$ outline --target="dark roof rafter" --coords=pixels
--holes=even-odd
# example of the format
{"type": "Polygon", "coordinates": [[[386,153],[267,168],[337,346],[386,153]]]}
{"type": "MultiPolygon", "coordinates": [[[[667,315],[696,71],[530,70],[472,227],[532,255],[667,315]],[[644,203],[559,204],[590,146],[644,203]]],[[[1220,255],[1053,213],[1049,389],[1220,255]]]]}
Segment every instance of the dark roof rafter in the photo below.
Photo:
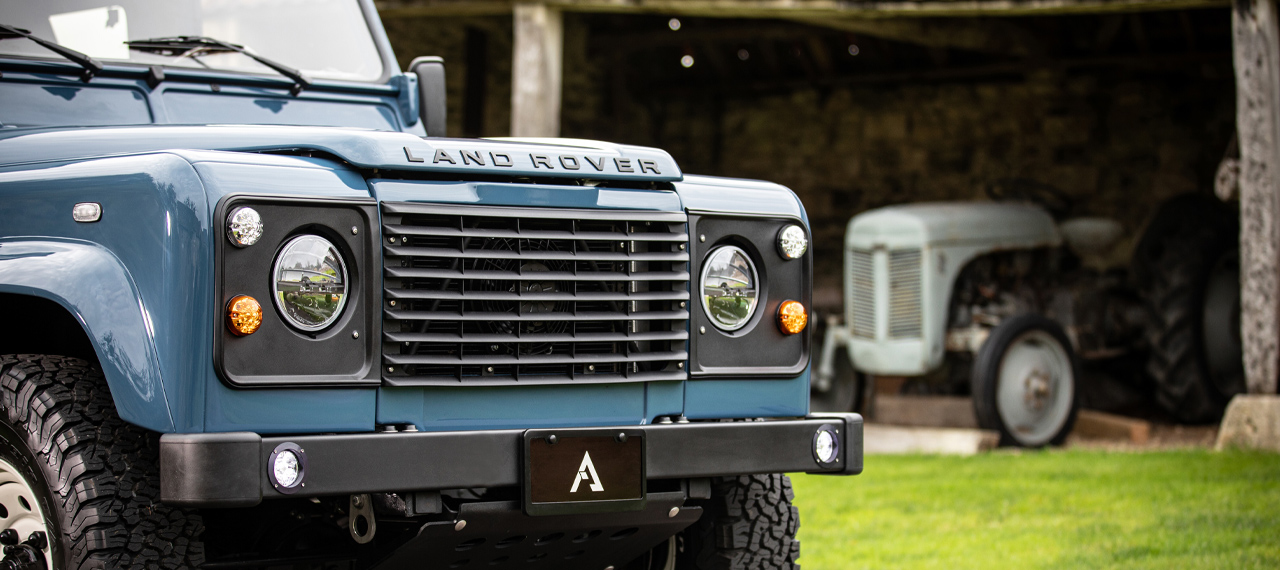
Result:
{"type": "Polygon", "coordinates": [[[428,15],[453,16],[510,13],[515,3],[540,3],[571,11],[663,14],[707,17],[820,19],[827,18],[867,18],[913,16],[934,16],[1013,15],[1128,12],[1230,6],[1229,0],[864,0],[543,0],[377,0],[376,4],[383,15],[398,16],[428,15]]]}

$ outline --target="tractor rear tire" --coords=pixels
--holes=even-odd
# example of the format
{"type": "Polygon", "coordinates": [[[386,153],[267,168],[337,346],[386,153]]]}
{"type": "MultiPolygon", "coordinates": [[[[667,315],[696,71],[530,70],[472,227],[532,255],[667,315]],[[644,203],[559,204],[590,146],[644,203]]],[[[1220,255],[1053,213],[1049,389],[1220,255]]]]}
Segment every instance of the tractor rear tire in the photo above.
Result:
{"type": "Polygon", "coordinates": [[[1154,240],[1144,253],[1149,277],[1144,297],[1148,313],[1146,332],[1149,350],[1147,372],[1153,381],[1157,403],[1180,422],[1207,423],[1219,421],[1230,398],[1244,389],[1242,360],[1239,355],[1239,311],[1238,264],[1232,262],[1236,244],[1233,228],[1223,228],[1208,224],[1198,224],[1180,231],[1167,233],[1154,240]],[[1215,277],[1224,271],[1234,272],[1236,287],[1216,288],[1237,297],[1219,303],[1208,294],[1215,277]],[[1236,348],[1210,348],[1224,342],[1236,348]],[[1211,349],[1220,353],[1236,351],[1234,355],[1210,354],[1211,349]],[[1222,339],[1209,336],[1234,335],[1222,339]],[[1214,319],[1230,321],[1217,324],[1214,319]]]}
{"type": "Polygon", "coordinates": [[[790,479],[783,474],[765,474],[714,479],[712,485],[712,498],[704,507],[704,515],[682,533],[676,568],[683,570],[799,570],[800,543],[795,537],[799,526],[799,510],[791,504],[794,496],[790,479]]]}
{"type": "MultiPolygon", "coordinates": [[[[158,435],[124,422],[116,412],[101,371],[90,363],[74,358],[44,355],[0,355],[0,461],[15,467],[6,483],[23,492],[14,497],[26,514],[39,513],[47,538],[52,570],[76,570],[94,568],[142,568],[167,570],[197,568],[203,564],[202,521],[199,516],[162,504],[159,499],[158,435]]],[[[6,508],[1,526],[7,526],[13,510],[6,508]]]]}

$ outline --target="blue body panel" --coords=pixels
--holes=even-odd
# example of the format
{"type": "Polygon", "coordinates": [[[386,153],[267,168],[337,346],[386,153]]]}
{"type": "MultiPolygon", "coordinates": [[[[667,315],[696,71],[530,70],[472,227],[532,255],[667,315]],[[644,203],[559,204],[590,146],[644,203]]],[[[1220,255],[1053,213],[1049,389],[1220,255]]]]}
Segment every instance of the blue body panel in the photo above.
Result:
{"type": "Polygon", "coordinates": [[[65,305],[86,327],[124,419],[151,429],[163,431],[203,429],[203,386],[188,379],[202,377],[211,357],[210,312],[200,310],[211,296],[210,218],[201,181],[189,162],[168,152],[148,155],[94,160],[19,170],[0,168],[0,219],[4,219],[0,267],[0,291],[37,293],[65,305]],[[103,208],[102,221],[89,224],[74,223],[70,214],[77,202],[99,202],[103,208]]]}
{"type": "Polygon", "coordinates": [[[208,81],[163,83],[153,90],[136,69],[80,84],[70,76],[41,73],[41,66],[65,72],[63,62],[26,62],[23,71],[6,71],[0,83],[0,101],[20,97],[32,112],[65,119],[78,128],[0,129],[0,292],[39,296],[58,302],[79,320],[93,345],[123,419],[158,432],[251,431],[262,433],[362,432],[386,423],[411,423],[423,430],[448,430],[643,424],[658,416],[685,415],[695,419],[802,416],[807,412],[808,374],[782,379],[668,381],[643,384],[483,388],[461,387],[240,390],[223,384],[213,367],[213,336],[222,319],[220,302],[214,298],[214,209],[229,194],[349,198],[504,206],[677,211],[808,218],[794,194],[777,184],[684,175],[671,157],[661,150],[584,141],[459,140],[421,137],[412,77],[393,73],[385,85],[320,84],[295,99],[284,94],[282,80],[197,70],[173,70],[172,77],[208,81]],[[101,221],[82,225],[71,220],[71,208],[78,202],[99,202],[104,211],[101,221]],[[108,106],[113,114],[95,114],[101,123],[150,122],[155,125],[89,127],[95,122],[75,114],[94,104],[108,106]],[[632,181],[637,188],[579,186],[580,179],[632,181]],[[255,126],[163,124],[183,122],[252,122],[255,126]],[[368,129],[277,125],[288,123],[360,125],[368,129]],[[535,176],[541,183],[469,182],[465,180],[512,180],[535,176]],[[224,75],[229,84],[211,88],[224,75]]]}

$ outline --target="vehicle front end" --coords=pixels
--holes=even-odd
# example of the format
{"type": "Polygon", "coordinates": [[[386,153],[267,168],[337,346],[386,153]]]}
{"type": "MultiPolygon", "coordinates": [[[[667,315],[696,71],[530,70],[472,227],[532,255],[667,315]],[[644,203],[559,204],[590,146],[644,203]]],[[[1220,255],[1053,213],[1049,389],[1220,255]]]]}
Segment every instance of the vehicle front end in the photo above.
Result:
{"type": "MultiPolygon", "coordinates": [[[[26,334],[4,333],[0,355],[0,396],[18,402],[47,387],[74,421],[123,421],[115,441],[152,441],[123,452],[136,476],[158,483],[123,503],[186,529],[147,539],[203,545],[176,554],[189,562],[253,568],[281,562],[345,560],[358,567],[545,564],[550,567],[622,568],[636,560],[693,557],[694,547],[789,564],[799,555],[786,472],[856,474],[862,470],[862,419],[855,414],[809,415],[811,253],[807,217],[794,192],[772,183],[686,175],[660,150],[573,140],[463,140],[439,138],[443,106],[440,61],[419,58],[409,73],[398,72],[370,2],[336,2],[336,15],[360,16],[367,36],[335,42],[348,56],[331,65],[300,54],[296,69],[244,46],[266,44],[270,34],[218,24],[246,19],[206,1],[203,28],[167,29],[154,2],[49,14],[24,5],[0,39],[0,294],[27,321],[45,323],[26,334]],[[753,517],[780,529],[765,547],[706,539],[753,517]],[[130,23],[124,40],[98,29],[100,16],[130,23]],[[87,51],[51,55],[34,35],[87,51]],[[683,531],[691,546],[677,557],[673,536],[683,531]],[[75,29],[93,36],[76,44],[75,29]]],[[[0,432],[16,452],[0,457],[36,494],[47,493],[44,543],[29,538],[15,552],[58,568],[81,567],[84,547],[119,561],[128,552],[68,531],[89,504],[57,504],[38,482],[56,476],[20,466],[79,461],[114,469],[101,448],[57,447],[13,404],[0,432]]],[[[122,519],[104,533],[137,531],[122,519]]],[[[316,15],[320,32],[339,25],[316,15]]]]}

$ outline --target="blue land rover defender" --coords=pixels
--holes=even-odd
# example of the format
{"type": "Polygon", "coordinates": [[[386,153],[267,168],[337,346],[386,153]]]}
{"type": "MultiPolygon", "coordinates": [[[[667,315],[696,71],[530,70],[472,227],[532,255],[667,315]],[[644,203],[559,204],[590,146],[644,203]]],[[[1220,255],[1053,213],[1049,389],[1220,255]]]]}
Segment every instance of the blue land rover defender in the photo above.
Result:
{"type": "Polygon", "coordinates": [[[810,259],[806,213],[792,191],[774,184],[687,175],[661,150],[574,140],[463,140],[444,138],[444,62],[424,56],[400,72],[371,0],[0,0],[0,367],[0,570],[107,568],[394,568],[795,569],[798,517],[786,472],[857,474],[863,466],[859,415],[808,415],[810,259]]]}

